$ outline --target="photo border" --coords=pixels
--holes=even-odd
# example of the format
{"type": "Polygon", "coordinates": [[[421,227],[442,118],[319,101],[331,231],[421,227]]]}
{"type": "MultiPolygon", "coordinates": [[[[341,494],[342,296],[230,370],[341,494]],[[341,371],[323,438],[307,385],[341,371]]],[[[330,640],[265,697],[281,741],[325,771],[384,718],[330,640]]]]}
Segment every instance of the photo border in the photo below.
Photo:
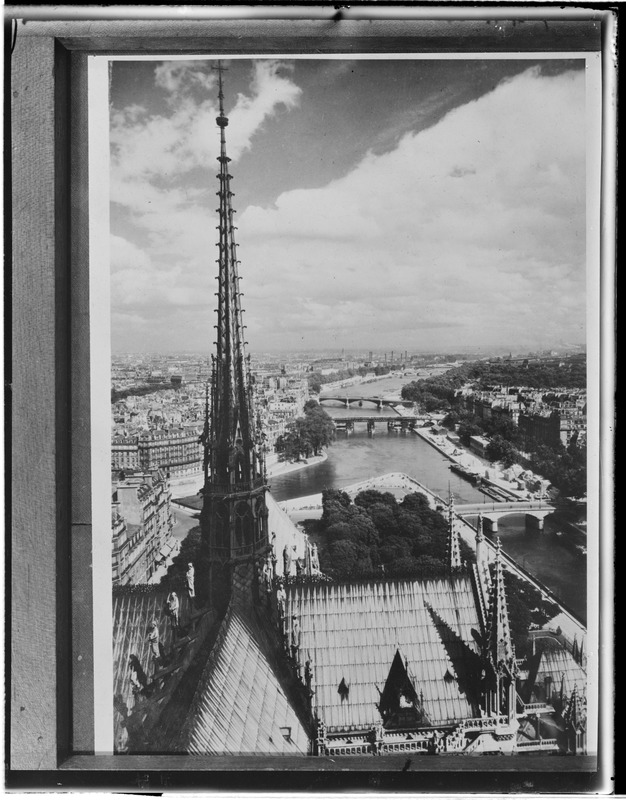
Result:
{"type": "MultiPolygon", "coordinates": [[[[436,6],[425,9],[288,9],[258,17],[250,10],[188,7],[186,20],[166,8],[169,17],[157,18],[157,9],[6,7],[7,75],[11,104],[7,136],[11,144],[11,233],[7,238],[12,267],[11,517],[7,640],[10,656],[8,787],[75,786],[154,788],[338,788],[440,790],[454,785],[461,791],[596,791],[607,783],[612,761],[610,708],[600,706],[602,722],[597,769],[590,768],[590,756],[565,759],[560,772],[525,772],[505,762],[497,773],[453,766],[449,756],[440,762],[398,775],[398,766],[388,759],[337,765],[272,756],[273,771],[253,757],[93,756],[93,596],[91,588],[91,474],[90,429],[89,262],[88,139],[86,61],[89,54],[193,53],[323,52],[479,52],[602,51],[604,62],[604,129],[603,198],[602,319],[611,322],[614,251],[614,87],[611,51],[616,14],[602,10],[549,8],[511,4],[505,7],[436,6]]],[[[613,361],[612,328],[603,330],[601,463],[609,483],[603,487],[601,516],[611,520],[612,454],[611,446],[613,361]]],[[[603,620],[613,620],[607,588],[612,582],[611,542],[604,541],[601,569],[603,620]]],[[[604,636],[601,694],[612,693],[610,644],[604,636]]]]}

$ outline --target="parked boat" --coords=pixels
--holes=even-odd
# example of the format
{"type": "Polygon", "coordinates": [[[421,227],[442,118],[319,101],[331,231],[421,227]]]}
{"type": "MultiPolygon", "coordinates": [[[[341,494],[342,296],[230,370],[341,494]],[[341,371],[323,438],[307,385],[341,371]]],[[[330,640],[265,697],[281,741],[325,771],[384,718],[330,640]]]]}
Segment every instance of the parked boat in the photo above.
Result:
{"type": "Polygon", "coordinates": [[[460,475],[473,483],[474,483],[480,479],[480,477],[478,473],[463,466],[463,465],[455,463],[450,464],[450,469],[454,472],[460,475]]]}

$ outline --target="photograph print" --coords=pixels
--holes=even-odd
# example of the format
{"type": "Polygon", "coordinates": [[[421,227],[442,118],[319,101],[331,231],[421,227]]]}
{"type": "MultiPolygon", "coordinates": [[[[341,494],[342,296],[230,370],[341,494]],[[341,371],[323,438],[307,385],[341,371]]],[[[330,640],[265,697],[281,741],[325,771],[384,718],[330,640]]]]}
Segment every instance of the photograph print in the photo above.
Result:
{"type": "Polygon", "coordinates": [[[597,625],[599,532],[587,507],[597,508],[597,442],[586,436],[597,427],[596,342],[593,291],[597,268],[599,204],[589,138],[601,105],[589,93],[590,56],[516,54],[512,57],[456,56],[127,58],[109,60],[111,377],[111,582],[101,606],[111,609],[111,740],[114,752],[308,758],[308,770],[330,758],[368,770],[388,759],[420,765],[422,756],[437,755],[440,770],[449,756],[516,756],[515,768],[530,771],[548,757],[595,755],[597,746],[597,625]]]}

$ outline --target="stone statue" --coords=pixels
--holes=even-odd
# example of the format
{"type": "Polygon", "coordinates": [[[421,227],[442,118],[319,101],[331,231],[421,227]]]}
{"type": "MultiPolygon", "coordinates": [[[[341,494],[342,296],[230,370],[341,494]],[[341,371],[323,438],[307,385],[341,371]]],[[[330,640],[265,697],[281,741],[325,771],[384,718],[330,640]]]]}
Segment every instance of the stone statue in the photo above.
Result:
{"type": "Polygon", "coordinates": [[[283,552],[283,558],[284,576],[287,577],[290,575],[291,569],[291,552],[288,546],[289,545],[285,545],[283,552]]]}

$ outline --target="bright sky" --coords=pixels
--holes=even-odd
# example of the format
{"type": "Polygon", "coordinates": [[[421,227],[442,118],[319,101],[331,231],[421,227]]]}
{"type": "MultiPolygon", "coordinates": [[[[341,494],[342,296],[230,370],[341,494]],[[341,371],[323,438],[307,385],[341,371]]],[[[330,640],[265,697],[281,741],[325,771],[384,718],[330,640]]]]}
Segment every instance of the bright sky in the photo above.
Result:
{"type": "MultiPolygon", "coordinates": [[[[437,351],[471,347],[543,348],[585,342],[585,76],[583,60],[232,60],[224,77],[227,143],[238,228],[237,236],[249,351],[316,349],[437,351]]],[[[216,125],[217,79],[208,61],[114,62],[111,68],[112,351],[211,351],[214,339],[219,129],[216,125]]]]}

